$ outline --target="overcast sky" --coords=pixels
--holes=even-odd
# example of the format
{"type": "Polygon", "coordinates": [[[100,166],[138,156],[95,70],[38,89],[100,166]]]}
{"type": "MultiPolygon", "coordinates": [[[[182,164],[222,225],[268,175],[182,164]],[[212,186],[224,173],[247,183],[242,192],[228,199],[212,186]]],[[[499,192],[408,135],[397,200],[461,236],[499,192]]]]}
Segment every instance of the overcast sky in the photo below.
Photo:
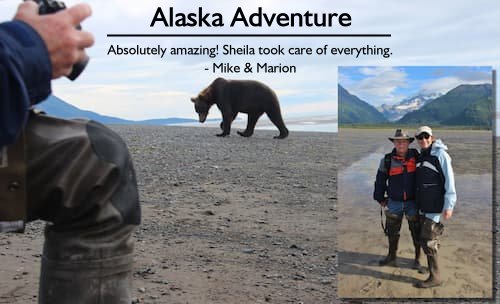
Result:
{"type": "MultiPolygon", "coordinates": [[[[218,76],[234,79],[256,79],[264,82],[277,91],[285,117],[305,115],[337,115],[337,67],[353,65],[360,66],[444,66],[451,65],[500,67],[500,24],[500,1],[400,1],[396,0],[386,1],[278,1],[274,0],[248,1],[196,1],[113,0],[101,1],[87,1],[93,8],[93,16],[82,24],[84,28],[93,32],[96,38],[96,45],[88,51],[91,61],[83,75],[74,83],[64,79],[55,81],[53,85],[54,94],[79,107],[104,114],[133,119],[142,119],[164,117],[196,117],[188,97],[196,94],[218,76]],[[315,49],[327,44],[331,47],[353,47],[372,46],[391,47],[392,57],[387,59],[380,56],[363,56],[357,59],[350,56],[281,56],[261,57],[257,56],[219,57],[212,59],[206,56],[168,56],[162,59],[156,56],[142,57],[107,56],[110,45],[130,46],[194,47],[232,44],[236,46],[260,46],[311,47],[315,49]],[[230,28],[229,24],[238,5],[250,14],[260,5],[268,13],[290,12],[303,13],[307,11],[321,13],[326,12],[349,13],[352,18],[352,26],[345,28],[338,26],[324,29],[270,28],[257,29],[241,27],[230,28]],[[148,38],[106,38],[107,33],[200,33],[388,33],[393,34],[391,38],[148,38]],[[160,4],[166,13],[171,5],[176,12],[196,13],[200,5],[206,13],[221,13],[227,26],[223,28],[168,28],[158,25],[153,28],[149,26],[156,10],[160,4]],[[236,74],[232,75],[214,74],[203,69],[211,66],[211,62],[229,62],[236,64],[267,62],[274,64],[280,63],[297,66],[297,74],[236,74]]],[[[12,0],[0,0],[0,19],[9,20],[19,2],[12,0]]],[[[79,1],[65,1],[69,6],[79,1]]]]}

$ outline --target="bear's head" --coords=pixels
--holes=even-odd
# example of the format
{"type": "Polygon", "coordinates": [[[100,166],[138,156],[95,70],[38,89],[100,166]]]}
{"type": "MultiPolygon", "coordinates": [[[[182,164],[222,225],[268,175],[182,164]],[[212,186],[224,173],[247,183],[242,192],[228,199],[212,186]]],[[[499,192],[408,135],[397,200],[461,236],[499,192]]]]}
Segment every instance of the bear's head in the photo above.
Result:
{"type": "Polygon", "coordinates": [[[196,97],[192,97],[191,100],[194,103],[195,109],[199,116],[199,122],[203,123],[206,119],[210,108],[215,102],[213,100],[213,96],[212,89],[213,88],[209,87],[205,89],[196,97]]]}

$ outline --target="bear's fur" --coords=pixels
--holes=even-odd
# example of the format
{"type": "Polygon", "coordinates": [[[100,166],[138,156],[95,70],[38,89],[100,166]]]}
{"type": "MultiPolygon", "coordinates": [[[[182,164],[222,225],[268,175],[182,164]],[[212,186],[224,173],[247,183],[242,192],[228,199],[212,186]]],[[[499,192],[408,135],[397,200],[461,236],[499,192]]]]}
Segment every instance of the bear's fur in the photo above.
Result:
{"type": "Polygon", "coordinates": [[[199,120],[202,124],[206,119],[209,110],[212,105],[216,104],[222,114],[223,120],[221,124],[222,133],[216,135],[219,136],[226,136],[230,134],[231,124],[239,112],[248,114],[248,121],[246,130],[242,132],[238,131],[238,134],[245,137],[250,137],[253,133],[257,121],[262,114],[266,113],[269,118],[276,126],[281,133],[274,138],[286,138],[289,132],[285,125],[282,117],[278,99],[274,91],[264,84],[256,81],[248,80],[228,80],[221,78],[217,78],[206,88],[200,92],[198,96],[191,99],[199,116],[199,120]]]}

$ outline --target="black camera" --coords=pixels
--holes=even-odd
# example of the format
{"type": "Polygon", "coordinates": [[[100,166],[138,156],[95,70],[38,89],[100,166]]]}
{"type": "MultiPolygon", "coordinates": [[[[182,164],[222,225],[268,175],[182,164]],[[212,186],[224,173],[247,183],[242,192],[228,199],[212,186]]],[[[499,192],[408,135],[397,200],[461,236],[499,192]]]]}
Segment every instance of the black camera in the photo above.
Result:
{"type": "MultiPolygon", "coordinates": [[[[61,1],[49,0],[38,0],[34,1],[39,5],[39,15],[51,14],[57,12],[61,10],[66,9],[65,3],[61,1]]],[[[73,65],[71,73],[67,76],[70,80],[74,80],[82,73],[86,66],[89,60],[89,58],[86,54],[84,59],[78,62],[73,65]]],[[[77,25],[76,28],[81,31],[81,25],[77,25]]]]}

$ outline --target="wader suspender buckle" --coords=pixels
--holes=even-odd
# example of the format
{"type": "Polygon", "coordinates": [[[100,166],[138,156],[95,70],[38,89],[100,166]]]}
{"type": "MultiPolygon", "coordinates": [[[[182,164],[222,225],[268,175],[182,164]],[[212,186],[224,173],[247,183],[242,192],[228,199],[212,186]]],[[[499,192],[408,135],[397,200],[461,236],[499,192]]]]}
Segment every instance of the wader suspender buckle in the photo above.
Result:
{"type": "Polygon", "coordinates": [[[0,232],[23,232],[27,214],[26,174],[25,147],[25,136],[24,129],[14,143],[8,146],[0,147],[0,232]]]}

